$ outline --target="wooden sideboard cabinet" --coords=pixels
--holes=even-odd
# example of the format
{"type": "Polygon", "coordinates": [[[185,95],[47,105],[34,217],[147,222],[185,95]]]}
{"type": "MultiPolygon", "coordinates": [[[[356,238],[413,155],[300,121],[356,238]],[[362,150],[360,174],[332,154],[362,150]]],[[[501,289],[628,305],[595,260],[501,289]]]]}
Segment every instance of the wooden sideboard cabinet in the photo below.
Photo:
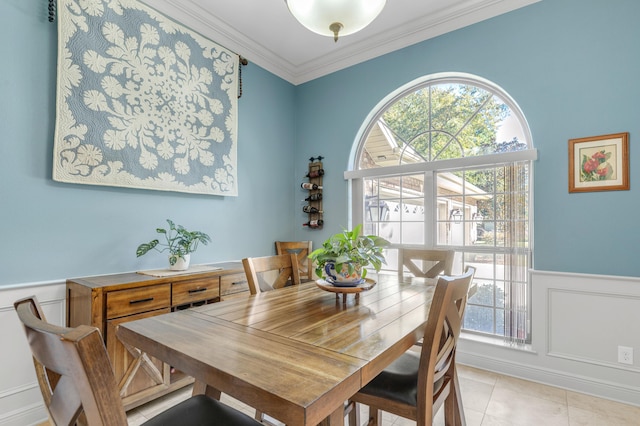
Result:
{"type": "Polygon", "coordinates": [[[136,272],[70,279],[66,281],[67,327],[73,327],[83,324],[94,326],[100,329],[118,382],[124,406],[128,410],[192,383],[193,379],[137,349],[122,343],[116,336],[116,327],[125,322],[209,303],[219,302],[223,297],[248,292],[248,285],[241,262],[225,262],[210,265],[223,269],[162,277],[140,274],[136,272]]]}

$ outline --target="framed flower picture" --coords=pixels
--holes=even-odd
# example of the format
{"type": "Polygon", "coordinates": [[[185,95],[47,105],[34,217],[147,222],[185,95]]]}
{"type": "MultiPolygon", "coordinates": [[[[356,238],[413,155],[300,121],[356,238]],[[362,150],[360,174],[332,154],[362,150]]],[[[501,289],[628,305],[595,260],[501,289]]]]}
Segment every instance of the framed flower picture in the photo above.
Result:
{"type": "Polygon", "coordinates": [[[609,191],[614,190],[629,190],[629,156],[628,133],[618,133],[599,136],[574,139],[569,139],[569,192],[609,191]]]}

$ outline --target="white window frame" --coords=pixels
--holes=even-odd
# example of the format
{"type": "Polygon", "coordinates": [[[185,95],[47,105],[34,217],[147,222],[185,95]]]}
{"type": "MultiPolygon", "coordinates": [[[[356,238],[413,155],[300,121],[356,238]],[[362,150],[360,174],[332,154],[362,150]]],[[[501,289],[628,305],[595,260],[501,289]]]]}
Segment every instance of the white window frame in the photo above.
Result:
{"type": "MultiPolygon", "coordinates": [[[[367,116],[358,132],[353,144],[349,160],[349,170],[345,171],[344,178],[349,181],[348,190],[349,203],[348,220],[352,227],[364,221],[364,178],[406,175],[424,173],[425,179],[425,207],[428,205],[426,201],[428,195],[436,199],[436,194],[431,194],[435,189],[433,182],[436,172],[497,166],[525,161],[529,161],[529,251],[531,255],[530,261],[533,265],[533,163],[537,158],[537,150],[533,147],[531,133],[525,117],[517,103],[503,89],[491,82],[475,75],[460,73],[438,73],[416,79],[406,84],[390,94],[378,103],[367,116]],[[527,149],[519,151],[500,153],[402,165],[364,169],[358,169],[366,139],[378,119],[388,107],[400,99],[422,87],[440,83],[451,83],[466,84],[481,88],[498,96],[509,107],[511,112],[521,124],[524,134],[524,140],[527,144],[527,149]]],[[[436,236],[437,228],[435,212],[430,209],[425,208],[425,232],[425,247],[436,247],[436,236]]]]}

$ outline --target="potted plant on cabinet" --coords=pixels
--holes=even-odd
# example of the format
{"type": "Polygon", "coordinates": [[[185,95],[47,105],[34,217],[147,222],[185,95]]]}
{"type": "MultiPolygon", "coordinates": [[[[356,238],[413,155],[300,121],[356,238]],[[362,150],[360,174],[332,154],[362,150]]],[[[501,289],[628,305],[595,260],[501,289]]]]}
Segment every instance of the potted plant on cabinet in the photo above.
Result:
{"type": "Polygon", "coordinates": [[[136,251],[137,258],[154,249],[159,252],[169,251],[169,265],[171,270],[184,270],[188,269],[190,260],[190,253],[194,252],[197,248],[199,243],[206,245],[212,240],[206,233],[198,231],[189,231],[180,225],[175,225],[172,220],[166,219],[169,225],[169,229],[157,228],[156,232],[163,235],[166,242],[161,242],[157,239],[139,245],[136,251]]]}
{"type": "Polygon", "coordinates": [[[385,260],[382,250],[390,244],[387,240],[381,237],[373,235],[361,235],[361,223],[350,231],[346,230],[333,235],[324,242],[321,248],[315,250],[308,255],[316,264],[316,274],[334,285],[343,286],[354,286],[360,284],[367,275],[366,266],[371,265],[378,273],[385,260]]]}

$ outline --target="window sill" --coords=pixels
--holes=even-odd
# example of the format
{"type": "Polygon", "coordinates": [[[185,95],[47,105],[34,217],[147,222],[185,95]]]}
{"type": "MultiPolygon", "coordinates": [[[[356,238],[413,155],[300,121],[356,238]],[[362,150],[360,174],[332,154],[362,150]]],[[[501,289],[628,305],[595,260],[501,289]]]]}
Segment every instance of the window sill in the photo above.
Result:
{"type": "Polygon", "coordinates": [[[537,353],[533,348],[531,344],[525,344],[519,345],[506,343],[503,338],[479,335],[462,331],[460,335],[460,339],[462,340],[484,344],[489,345],[496,347],[501,347],[507,349],[514,350],[520,352],[525,352],[533,354],[537,353]]]}

